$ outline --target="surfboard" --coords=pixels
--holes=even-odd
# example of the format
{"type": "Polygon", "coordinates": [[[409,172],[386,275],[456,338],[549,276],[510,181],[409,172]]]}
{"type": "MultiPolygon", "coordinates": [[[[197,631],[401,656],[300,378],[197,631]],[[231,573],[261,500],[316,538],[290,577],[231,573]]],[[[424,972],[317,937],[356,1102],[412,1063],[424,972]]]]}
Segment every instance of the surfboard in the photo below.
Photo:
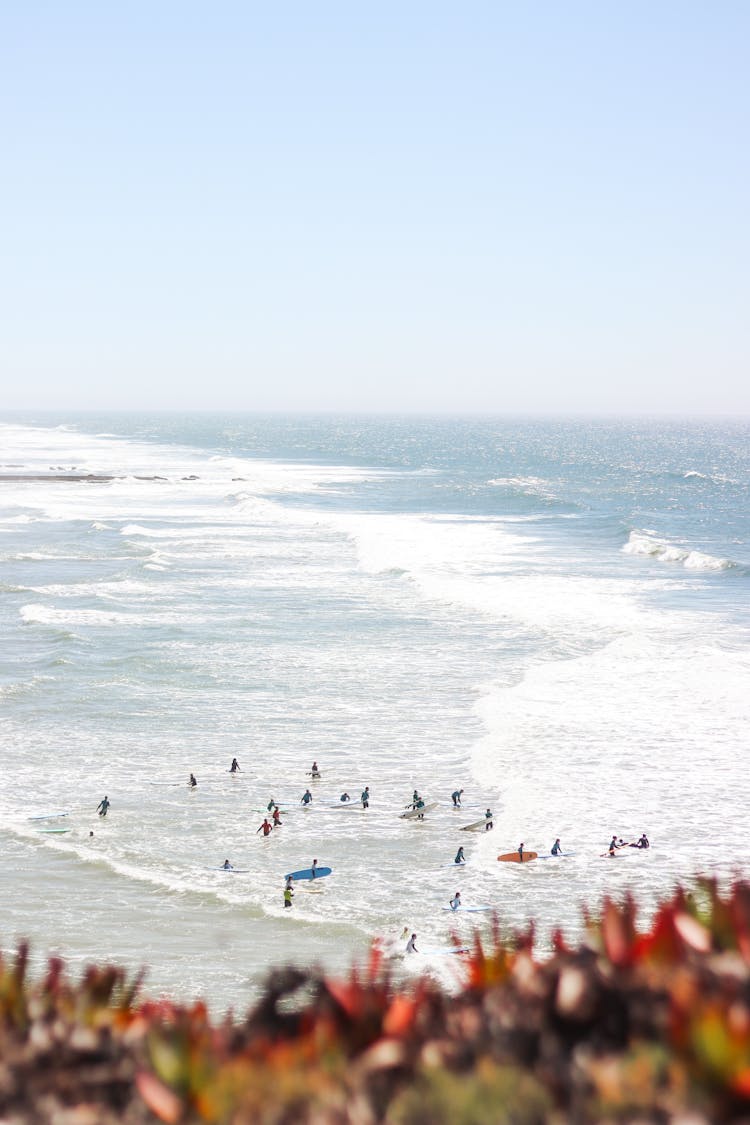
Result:
{"type": "Polygon", "coordinates": [[[217,871],[223,872],[228,874],[245,873],[249,873],[249,869],[239,869],[235,867],[227,868],[220,866],[218,867],[211,867],[207,868],[208,870],[217,871]]]}
{"type": "Polygon", "coordinates": [[[31,821],[38,821],[43,820],[56,819],[69,816],[68,812],[59,812],[59,813],[28,817],[27,819],[31,821]]]}
{"type": "Polygon", "coordinates": [[[467,825],[462,826],[461,830],[466,831],[470,830],[474,830],[484,826],[488,823],[492,822],[493,818],[482,817],[484,818],[473,822],[467,825]]]}
{"type": "Polygon", "coordinates": [[[38,832],[46,834],[61,834],[68,833],[72,829],[65,827],[42,827],[37,829],[38,832]]]}
{"type": "Polygon", "coordinates": [[[453,862],[448,864],[441,865],[441,869],[454,869],[462,867],[466,865],[466,861],[461,861],[457,863],[453,862]]]}
{"type": "Polygon", "coordinates": [[[312,868],[303,869],[292,872],[284,876],[284,879],[291,878],[296,881],[301,880],[309,880],[321,878],[330,875],[333,870],[329,867],[317,867],[313,873],[312,868]]]}
{"type": "Polygon", "coordinates": [[[524,851],[522,862],[517,851],[509,853],[506,853],[498,856],[498,861],[514,863],[527,862],[535,859],[538,857],[538,853],[534,851],[524,851]]]}
{"type": "Polygon", "coordinates": [[[399,814],[399,818],[404,819],[418,819],[427,812],[437,807],[437,803],[435,801],[434,803],[426,804],[421,808],[417,809],[411,809],[403,813],[399,814]]]}
{"type": "Polygon", "coordinates": [[[577,853],[573,852],[563,852],[553,855],[552,853],[540,855],[537,857],[543,859],[558,858],[563,858],[573,856],[577,853]]]}
{"type": "Polygon", "coordinates": [[[417,951],[424,956],[441,956],[448,955],[465,954],[470,952],[469,948],[463,947],[459,948],[443,949],[428,949],[417,951]]]}
{"type": "Polygon", "coordinates": [[[491,910],[493,908],[488,905],[479,905],[475,906],[462,904],[455,909],[449,905],[441,907],[444,911],[448,911],[452,913],[467,912],[483,912],[491,910]]]}

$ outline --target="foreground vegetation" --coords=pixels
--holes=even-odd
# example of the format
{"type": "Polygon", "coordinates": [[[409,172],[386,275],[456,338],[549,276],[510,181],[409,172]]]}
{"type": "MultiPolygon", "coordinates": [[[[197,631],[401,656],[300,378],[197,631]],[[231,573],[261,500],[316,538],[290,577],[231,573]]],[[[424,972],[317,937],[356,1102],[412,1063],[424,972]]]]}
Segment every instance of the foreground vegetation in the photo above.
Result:
{"type": "Polygon", "coordinates": [[[605,902],[600,918],[586,918],[587,940],[575,949],[556,936],[552,957],[535,957],[531,930],[505,943],[497,931],[462,959],[462,984],[452,996],[424,977],[411,987],[397,986],[376,949],[367,968],[341,983],[312,970],[282,969],[269,975],[263,997],[243,1021],[212,1022],[202,1003],[187,1006],[139,999],[140,983],[116,968],[90,968],[79,983],[71,982],[56,958],[42,979],[28,980],[26,949],[0,962],[0,1119],[4,1124],[50,1122],[56,1125],[139,1125],[143,1122],[312,1123],[319,1125],[527,1125],[570,1122],[668,1122],[690,1115],[690,1124],[750,1121],[750,883],[738,882],[722,893],[713,882],[700,882],[691,894],[679,891],[661,906],[649,928],[639,932],[633,902],[605,902]]]}

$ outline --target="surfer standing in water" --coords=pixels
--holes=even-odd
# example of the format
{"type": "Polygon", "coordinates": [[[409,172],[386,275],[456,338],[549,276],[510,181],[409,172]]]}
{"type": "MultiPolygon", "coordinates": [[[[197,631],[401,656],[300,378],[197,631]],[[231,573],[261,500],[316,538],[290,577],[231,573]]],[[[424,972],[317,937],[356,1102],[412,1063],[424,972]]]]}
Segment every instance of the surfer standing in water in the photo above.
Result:
{"type": "Polygon", "coordinates": [[[237,757],[233,757],[229,772],[232,773],[241,772],[239,764],[236,758],[237,757]]]}
{"type": "Polygon", "coordinates": [[[460,846],[456,854],[454,861],[455,864],[461,864],[465,863],[464,847],[460,846]]]}
{"type": "Polygon", "coordinates": [[[268,820],[268,818],[266,817],[260,827],[256,830],[256,834],[262,831],[264,836],[264,838],[268,836],[272,830],[273,826],[268,820]]]}
{"type": "Polygon", "coordinates": [[[562,854],[562,850],[561,845],[560,838],[556,838],[556,839],[551,849],[551,855],[558,856],[562,854]]]}
{"type": "Polygon", "coordinates": [[[197,785],[197,781],[193,773],[190,773],[189,783],[188,783],[190,788],[195,788],[197,785]]]}
{"type": "Polygon", "coordinates": [[[97,811],[100,817],[106,817],[108,809],[111,803],[106,795],[97,807],[97,811]]]}
{"type": "Polygon", "coordinates": [[[487,808],[485,815],[485,832],[491,829],[494,827],[493,822],[493,814],[490,808],[487,808]]]}
{"type": "Polygon", "coordinates": [[[417,953],[418,951],[415,944],[417,936],[416,933],[412,933],[406,947],[406,953],[417,953]]]}

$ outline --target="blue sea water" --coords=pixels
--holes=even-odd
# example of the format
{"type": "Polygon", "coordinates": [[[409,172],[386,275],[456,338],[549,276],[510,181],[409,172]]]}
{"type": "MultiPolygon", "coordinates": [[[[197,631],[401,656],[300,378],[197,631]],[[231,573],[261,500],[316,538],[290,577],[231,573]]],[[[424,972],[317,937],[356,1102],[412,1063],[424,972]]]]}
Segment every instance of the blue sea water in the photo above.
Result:
{"type": "MultiPolygon", "coordinates": [[[[246,1004],[269,967],[287,959],[342,970],[377,937],[400,953],[404,927],[434,950],[486,923],[480,913],[447,918],[442,908],[458,888],[466,905],[491,905],[509,928],[536,918],[541,948],[556,925],[578,934],[581,907],[631,890],[647,915],[659,895],[695,873],[747,873],[744,842],[748,786],[744,761],[750,728],[750,422],[701,420],[175,415],[7,415],[0,417],[0,630],[0,830],[3,840],[1,945],[29,935],[38,954],[61,950],[74,965],[104,957],[148,968],[147,987],[182,997],[205,996],[218,1009],[246,1004]],[[296,893],[292,911],[282,907],[283,874],[317,859],[334,875],[296,893]],[[520,869],[496,861],[518,845],[546,853],[557,835],[576,856],[520,869]],[[601,858],[613,833],[633,839],[645,830],[653,841],[649,852],[601,858]],[[271,795],[281,803],[283,826],[266,839],[256,832],[271,795]],[[399,819],[415,787],[437,806],[421,821],[399,819]],[[112,477],[102,482],[29,479],[61,470],[112,477]],[[493,831],[462,832],[489,807],[495,813],[493,831]],[[446,868],[460,843],[467,849],[466,869],[446,868]],[[113,804],[105,821],[94,810],[105,793],[113,804]],[[244,871],[230,876],[215,869],[227,858],[244,871]],[[451,808],[450,793],[463,787],[463,810],[451,808]],[[369,810],[357,801],[366,784],[372,793],[369,810]],[[309,784],[313,807],[299,804],[309,784]],[[316,759],[323,778],[307,775],[316,759]],[[235,755],[243,772],[227,773],[235,755]]],[[[442,973],[444,959],[420,958],[417,968],[442,973]]]]}

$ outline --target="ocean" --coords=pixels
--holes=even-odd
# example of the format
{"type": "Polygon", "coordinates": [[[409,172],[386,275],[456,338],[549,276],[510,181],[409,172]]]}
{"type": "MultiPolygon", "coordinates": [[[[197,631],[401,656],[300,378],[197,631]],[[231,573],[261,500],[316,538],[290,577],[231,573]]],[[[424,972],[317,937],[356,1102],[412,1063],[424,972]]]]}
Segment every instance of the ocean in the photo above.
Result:
{"type": "Polygon", "coordinates": [[[750,785],[744,759],[750,739],[750,429],[749,420],[70,414],[0,415],[0,836],[1,948],[29,938],[37,966],[59,951],[76,973],[92,959],[146,968],[145,992],[241,1011],[258,996],[268,969],[289,962],[344,973],[378,939],[395,954],[397,973],[432,972],[449,982],[456,966],[442,951],[489,928],[493,910],[508,933],[534,918],[541,952],[558,926],[572,941],[583,933],[582,906],[595,910],[605,896],[633,893],[646,919],[661,895],[700,872],[724,880],[750,872],[746,841],[750,785]],[[297,887],[291,911],[283,907],[283,876],[315,859],[334,874],[297,887]],[[496,861],[519,844],[545,854],[557,836],[571,856],[519,866],[496,861]],[[645,831],[653,847],[603,858],[611,836],[636,839],[645,831]],[[266,838],[257,832],[271,797],[280,804],[282,825],[266,838]],[[401,819],[416,789],[433,807],[422,820],[401,819]],[[453,915],[444,909],[457,889],[465,902],[491,911],[453,915]],[[402,958],[405,931],[417,933],[421,957],[402,958]],[[460,831],[492,810],[493,830],[460,831]],[[63,473],[109,479],[51,481],[45,476],[63,473]],[[466,867],[452,865],[458,845],[466,847],[466,867]],[[95,811],[105,794],[112,804],[105,819],[95,811]],[[451,792],[463,788],[462,809],[452,808],[451,792]]]}

